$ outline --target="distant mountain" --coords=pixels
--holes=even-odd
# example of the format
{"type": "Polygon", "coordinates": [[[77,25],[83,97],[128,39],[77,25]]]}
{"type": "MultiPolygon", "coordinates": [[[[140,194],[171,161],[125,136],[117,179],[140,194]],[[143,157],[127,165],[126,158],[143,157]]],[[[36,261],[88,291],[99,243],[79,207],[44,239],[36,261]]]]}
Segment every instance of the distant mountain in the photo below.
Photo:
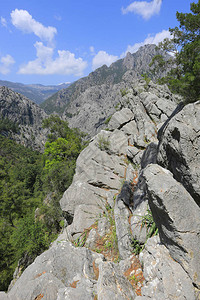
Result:
{"type": "Polygon", "coordinates": [[[57,85],[51,85],[47,86],[39,84],[29,84],[15,83],[8,81],[0,80],[0,86],[5,86],[13,90],[14,91],[24,95],[25,96],[34,102],[38,104],[40,104],[52,95],[64,88],[66,88],[71,84],[69,83],[65,83],[57,85]]]}
{"type": "MultiPolygon", "coordinates": [[[[48,114],[53,112],[62,113],[66,110],[70,103],[77,99],[80,94],[84,92],[89,88],[95,86],[105,84],[112,86],[121,82],[125,73],[130,70],[132,78],[137,79],[141,78],[141,74],[149,73],[150,69],[149,65],[155,55],[161,53],[161,51],[157,50],[155,45],[146,45],[140,48],[135,54],[127,53],[126,57],[115,62],[109,67],[104,65],[88,75],[88,76],[80,79],[72,84],[67,88],[60,91],[53,95],[45,101],[40,105],[48,114]]],[[[151,79],[155,79],[164,75],[162,74],[151,75],[151,79]]]]}
{"type": "Polygon", "coordinates": [[[22,145],[30,147],[37,150],[42,150],[46,141],[46,131],[42,127],[42,123],[43,119],[47,117],[46,113],[36,104],[24,96],[20,94],[13,91],[7,87],[3,86],[4,87],[0,87],[0,120],[10,120],[14,124],[16,124],[18,128],[17,132],[10,133],[6,131],[0,132],[5,136],[11,134],[12,138],[22,145]]]}

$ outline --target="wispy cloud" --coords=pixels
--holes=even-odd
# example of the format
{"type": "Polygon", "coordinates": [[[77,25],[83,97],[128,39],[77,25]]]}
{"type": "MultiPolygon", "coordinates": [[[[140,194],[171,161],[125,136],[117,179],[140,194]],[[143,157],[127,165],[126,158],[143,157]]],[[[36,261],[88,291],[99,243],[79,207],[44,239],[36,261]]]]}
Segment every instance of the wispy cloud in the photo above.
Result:
{"type": "Polygon", "coordinates": [[[93,70],[94,70],[99,67],[105,64],[109,67],[110,65],[118,59],[118,56],[110,55],[106,52],[104,51],[99,51],[94,57],[92,62],[92,66],[93,70]]]}
{"type": "Polygon", "coordinates": [[[122,13],[125,14],[132,12],[136,14],[140,15],[146,20],[150,19],[153,15],[159,14],[161,8],[162,2],[162,0],[154,0],[150,2],[144,1],[135,1],[125,8],[122,8],[122,13]]]}
{"type": "Polygon", "coordinates": [[[95,50],[93,46],[90,46],[90,49],[89,47],[91,55],[95,55],[95,50]]]}
{"type": "Polygon", "coordinates": [[[34,19],[33,18],[28,12],[29,11],[16,9],[15,10],[11,12],[11,21],[14,26],[22,31],[22,32],[27,33],[33,33],[37,36],[43,41],[52,42],[52,41],[54,37],[57,32],[56,28],[50,26],[46,27],[42,24],[34,19]]]}
{"type": "Polygon", "coordinates": [[[0,73],[2,73],[4,75],[8,74],[10,71],[11,66],[15,63],[15,62],[12,56],[8,54],[5,56],[1,57],[0,62],[0,73]]]}
{"type": "Polygon", "coordinates": [[[55,15],[54,17],[57,21],[61,21],[62,19],[63,18],[59,15],[55,15]]]}
{"type": "Polygon", "coordinates": [[[1,24],[3,27],[7,27],[7,22],[5,18],[1,16],[1,24]]]}
{"type": "Polygon", "coordinates": [[[162,42],[165,38],[171,38],[170,32],[167,30],[163,30],[163,31],[158,33],[153,36],[149,35],[148,36],[144,41],[139,43],[135,43],[134,45],[129,45],[124,53],[122,53],[121,57],[123,57],[128,53],[126,52],[134,53],[142,46],[149,44],[153,44],[158,45],[158,43],[162,42]]]}
{"type": "Polygon", "coordinates": [[[18,72],[20,74],[31,74],[50,75],[57,74],[68,75],[72,74],[76,76],[82,76],[84,70],[87,66],[87,62],[80,58],[75,58],[74,54],[68,51],[62,50],[58,50],[58,56],[53,60],[54,48],[44,46],[42,42],[36,42],[35,45],[37,58],[34,60],[29,62],[23,66],[21,66],[18,72]]]}

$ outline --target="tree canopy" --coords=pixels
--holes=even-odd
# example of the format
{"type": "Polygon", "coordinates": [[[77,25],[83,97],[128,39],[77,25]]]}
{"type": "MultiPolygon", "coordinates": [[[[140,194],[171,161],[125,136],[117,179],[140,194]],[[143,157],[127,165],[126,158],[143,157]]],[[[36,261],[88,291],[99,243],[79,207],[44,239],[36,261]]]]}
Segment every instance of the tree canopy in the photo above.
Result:
{"type": "MultiPolygon", "coordinates": [[[[62,216],[62,212],[59,205],[59,201],[64,191],[68,188],[72,181],[75,170],[76,160],[84,145],[82,141],[82,135],[78,130],[69,128],[68,123],[62,120],[57,116],[52,115],[44,121],[44,127],[48,129],[50,133],[47,140],[43,154],[37,152],[20,145],[8,138],[4,137],[0,134],[0,242],[0,290],[6,290],[8,286],[19,260],[22,262],[22,267],[27,267],[27,260],[30,264],[35,257],[48,248],[50,244],[62,227],[63,220],[62,216]]],[[[0,119],[0,130],[5,131],[16,129],[13,123],[6,119],[0,119]]]]}
{"type": "Polygon", "coordinates": [[[159,82],[168,83],[172,91],[181,94],[184,98],[186,103],[190,102],[194,102],[200,99],[200,0],[196,3],[192,2],[190,7],[191,11],[190,13],[176,13],[177,20],[179,21],[179,26],[174,28],[169,28],[172,38],[170,39],[166,39],[159,44],[159,48],[170,54],[172,56],[168,59],[164,59],[161,55],[157,55],[153,60],[151,64],[155,66],[155,71],[157,67],[158,68],[167,69],[165,68],[170,67],[170,71],[166,77],[161,79],[159,82]]]}

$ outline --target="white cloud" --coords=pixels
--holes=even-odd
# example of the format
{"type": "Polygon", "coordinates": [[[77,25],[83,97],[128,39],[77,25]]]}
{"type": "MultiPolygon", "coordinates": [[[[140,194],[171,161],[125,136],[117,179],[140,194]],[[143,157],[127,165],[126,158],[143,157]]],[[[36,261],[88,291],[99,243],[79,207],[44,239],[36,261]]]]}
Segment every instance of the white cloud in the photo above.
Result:
{"type": "Polygon", "coordinates": [[[58,55],[54,60],[53,57],[54,48],[44,46],[42,42],[36,42],[34,46],[35,46],[37,54],[37,58],[33,61],[29,61],[26,65],[20,67],[18,73],[23,74],[32,74],[49,75],[58,74],[67,75],[72,74],[76,76],[82,76],[84,70],[87,66],[87,62],[83,61],[82,58],[75,58],[74,54],[68,51],[62,50],[58,50],[58,55]]]}
{"type": "Polygon", "coordinates": [[[6,19],[1,16],[1,24],[3,27],[7,27],[7,23],[6,19]]]}
{"type": "Polygon", "coordinates": [[[150,2],[144,1],[135,1],[125,8],[122,8],[122,13],[125,14],[132,12],[136,14],[140,15],[146,20],[150,19],[152,16],[158,14],[160,11],[162,0],[154,0],[150,2]]]}
{"type": "Polygon", "coordinates": [[[167,30],[163,30],[163,31],[158,33],[154,36],[148,35],[148,36],[143,42],[137,43],[133,45],[128,45],[127,50],[123,53],[122,53],[121,57],[123,57],[128,53],[126,52],[134,53],[142,46],[149,44],[154,44],[158,45],[158,43],[162,41],[166,38],[171,38],[170,32],[167,30]]]}
{"type": "Polygon", "coordinates": [[[10,68],[15,62],[12,56],[8,54],[5,56],[1,57],[0,62],[0,73],[4,74],[5,75],[9,73],[10,72],[10,68]]]}
{"type": "Polygon", "coordinates": [[[99,67],[105,64],[109,67],[110,65],[118,59],[118,56],[110,55],[104,51],[99,51],[95,56],[95,57],[93,58],[92,65],[93,70],[94,70],[99,67]]]}
{"type": "Polygon", "coordinates": [[[21,10],[15,9],[15,10],[11,12],[11,19],[12,23],[15,27],[19,29],[25,33],[33,33],[37,36],[42,40],[49,42],[51,42],[57,32],[56,28],[50,26],[46,27],[42,24],[34,19],[32,17],[26,10],[21,10]]]}

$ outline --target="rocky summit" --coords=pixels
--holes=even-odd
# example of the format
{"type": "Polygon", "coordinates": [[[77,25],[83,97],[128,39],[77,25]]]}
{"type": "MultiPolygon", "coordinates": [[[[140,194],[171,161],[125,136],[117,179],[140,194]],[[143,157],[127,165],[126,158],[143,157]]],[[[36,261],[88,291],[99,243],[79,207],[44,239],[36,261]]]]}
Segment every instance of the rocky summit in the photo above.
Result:
{"type": "MultiPolygon", "coordinates": [[[[76,166],[76,171],[72,184],[65,192],[60,202],[65,218],[65,226],[63,231],[49,249],[39,256],[21,275],[18,269],[7,293],[1,292],[0,299],[6,300],[49,300],[92,299],[105,300],[109,299],[164,300],[194,300],[200,298],[200,254],[199,250],[200,238],[200,196],[199,192],[200,162],[199,156],[200,140],[199,130],[200,114],[200,102],[177,107],[177,98],[164,86],[158,86],[151,81],[137,80],[129,82],[128,88],[117,94],[114,86],[112,95],[108,90],[108,104],[114,98],[116,109],[111,113],[105,129],[93,136],[89,144],[79,155],[76,166]]],[[[97,97],[93,87],[83,93],[97,97]]],[[[93,111],[89,111],[90,117],[93,111]]]]}

